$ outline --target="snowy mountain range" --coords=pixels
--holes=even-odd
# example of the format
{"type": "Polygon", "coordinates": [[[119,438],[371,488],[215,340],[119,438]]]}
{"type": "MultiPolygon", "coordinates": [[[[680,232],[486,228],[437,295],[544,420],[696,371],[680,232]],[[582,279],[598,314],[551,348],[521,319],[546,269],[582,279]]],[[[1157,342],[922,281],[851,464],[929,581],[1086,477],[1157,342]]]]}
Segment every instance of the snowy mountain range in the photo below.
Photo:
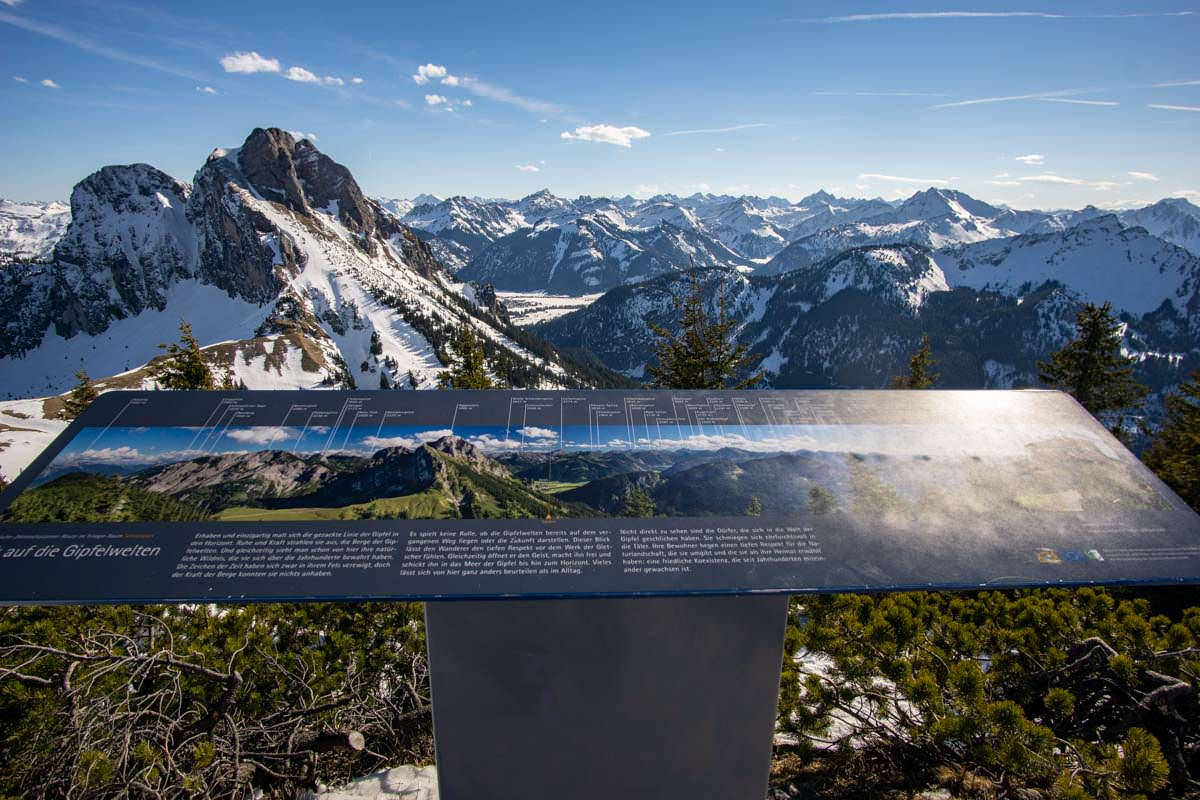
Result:
{"type": "Polygon", "coordinates": [[[1126,227],[1139,227],[1164,240],[1200,254],[1200,207],[1175,197],[1135,211],[1107,212],[1093,207],[1067,212],[1020,211],[994,206],[952,189],[931,188],[898,202],[838,198],[820,191],[793,203],[783,198],[697,194],[686,197],[659,195],[646,199],[581,197],[571,201],[542,191],[516,201],[486,200],[457,197],[413,207],[402,220],[429,238],[430,245],[453,273],[463,269],[463,278],[491,281],[498,290],[582,294],[605,290],[689,266],[741,266],[761,274],[776,274],[817,262],[855,246],[912,243],[935,249],[1033,233],[1053,233],[1113,212],[1126,227]],[[658,245],[647,244],[645,234],[656,231],[658,245]]]}
{"type": "MultiPolygon", "coordinates": [[[[777,275],[754,276],[721,267],[698,272],[710,312],[718,314],[718,298],[725,298],[727,312],[739,325],[739,340],[750,345],[755,368],[764,370],[767,384],[783,388],[883,387],[896,375],[924,333],[930,336],[941,376],[938,386],[1006,388],[1038,385],[1035,364],[1075,336],[1074,315],[1084,301],[1100,301],[1104,282],[1080,288],[1031,272],[1014,273],[1031,250],[1039,259],[1049,253],[1061,259],[1061,276],[1085,274],[1098,239],[1085,237],[1085,245],[1072,250],[1081,232],[1020,236],[1017,248],[975,253],[991,243],[962,246],[955,258],[919,245],[872,245],[851,249],[804,268],[777,275]]],[[[1140,248],[1159,242],[1156,253],[1129,263],[1128,285],[1145,285],[1144,294],[1130,294],[1129,310],[1116,303],[1127,326],[1123,346],[1138,359],[1137,376],[1159,393],[1178,383],[1200,360],[1200,297],[1197,293],[1200,259],[1145,234],[1125,243],[1129,252],[1144,256],[1140,248]]],[[[691,291],[691,276],[671,273],[641,284],[612,290],[588,306],[530,329],[561,347],[587,349],[608,366],[640,379],[653,355],[652,324],[671,326],[677,316],[676,301],[691,291]]]]}
{"type": "Polygon", "coordinates": [[[0,265],[13,260],[43,260],[51,254],[54,245],[61,236],[70,220],[70,206],[60,202],[18,202],[0,199],[0,265]]]}
{"type": "Polygon", "coordinates": [[[448,361],[448,342],[458,325],[473,327],[496,364],[502,364],[519,386],[570,386],[586,381],[572,362],[513,327],[478,292],[453,280],[419,236],[377,201],[364,196],[350,172],[304,141],[277,129],[255,129],[240,148],[214,150],[189,185],[145,164],[106,167],[82,180],[72,193],[69,225],[51,247],[48,233],[32,251],[45,255],[12,260],[0,273],[0,384],[8,398],[55,394],[69,387],[78,368],[123,387],[141,385],[159,343],[175,340],[180,319],[188,320],[213,361],[234,380],[253,388],[337,386],[431,386],[448,361]]]}
{"type": "Polygon", "coordinates": [[[189,184],[146,164],[104,167],[76,185],[69,204],[0,202],[0,393],[10,398],[48,398],[0,403],[0,412],[24,422],[0,425],[0,469],[12,474],[60,424],[52,421],[75,370],[83,367],[107,389],[148,386],[149,364],[186,318],[218,371],[251,388],[432,387],[450,359],[448,344],[457,327],[468,324],[481,338],[496,376],[517,387],[608,385],[642,377],[653,349],[649,323],[672,325],[677,300],[698,275],[714,312],[722,296],[772,386],[884,386],[925,332],[931,336],[944,386],[1035,386],[1037,361],[1069,340],[1080,303],[1111,301],[1126,324],[1125,347],[1139,359],[1138,375],[1161,395],[1200,362],[1200,208],[1177,197],[1132,210],[1020,211],[990,205],[953,189],[929,188],[901,201],[839,198],[821,191],[799,200],[711,194],[560,198],[544,190],[517,200],[462,197],[368,198],[346,168],[280,129],[255,129],[240,147],[214,150],[189,184]]]}

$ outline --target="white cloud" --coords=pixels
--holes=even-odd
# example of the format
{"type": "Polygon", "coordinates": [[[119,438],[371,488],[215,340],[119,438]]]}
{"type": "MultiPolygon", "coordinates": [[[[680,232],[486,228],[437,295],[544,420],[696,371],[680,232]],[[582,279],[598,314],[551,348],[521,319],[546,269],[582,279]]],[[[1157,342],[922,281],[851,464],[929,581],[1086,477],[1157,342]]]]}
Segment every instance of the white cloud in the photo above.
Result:
{"type": "Polygon", "coordinates": [[[984,183],[989,185],[1013,187],[1022,185],[1019,180],[1001,179],[994,179],[990,180],[985,180],[984,183]]]}
{"type": "Polygon", "coordinates": [[[638,198],[644,198],[661,193],[662,189],[658,184],[638,184],[634,190],[633,195],[638,198]]]}
{"type": "Polygon", "coordinates": [[[1002,173],[998,173],[992,176],[998,179],[1010,178],[1011,176],[1008,172],[1004,172],[1002,173]]]}
{"type": "Polygon", "coordinates": [[[1195,13],[1191,11],[1165,12],[1144,12],[1083,15],[1074,15],[1041,11],[902,11],[898,12],[873,13],[838,16],[799,18],[781,20],[787,22],[814,23],[828,24],[904,20],[979,19],[1027,18],[1053,20],[1086,19],[1118,19],[1148,17],[1169,17],[1190,16],[1195,13]]]}
{"type": "Polygon", "coordinates": [[[1113,101],[1107,101],[1065,98],[1061,97],[1043,97],[1037,99],[1042,102],[1047,102],[1093,106],[1107,107],[1120,106],[1119,102],[1113,101]]]}
{"type": "Polygon", "coordinates": [[[517,169],[524,172],[536,173],[540,171],[539,167],[533,164],[518,164],[513,166],[517,169]]]}
{"type": "Polygon", "coordinates": [[[713,152],[722,153],[726,152],[726,148],[722,147],[715,147],[713,152]]]}
{"type": "Polygon", "coordinates": [[[13,80],[22,83],[27,83],[27,79],[21,76],[13,76],[13,80]]]}
{"type": "Polygon", "coordinates": [[[1019,178],[1020,182],[1039,183],[1061,185],[1081,185],[1087,182],[1081,179],[1066,177],[1055,174],[1040,174],[1042,175],[1024,176],[1019,178]]]}
{"type": "Polygon", "coordinates": [[[739,124],[726,127],[705,129],[698,129],[680,130],[668,132],[662,135],[669,136],[674,136],[704,134],[724,133],[756,128],[771,127],[772,123],[747,123],[745,124],[739,124]]]}
{"type": "Polygon", "coordinates": [[[469,107],[473,106],[473,101],[469,98],[461,101],[461,105],[465,107],[469,107]]]}
{"type": "Polygon", "coordinates": [[[809,94],[816,96],[842,96],[865,97],[948,97],[952,95],[944,93],[917,91],[813,91],[809,94]]]}
{"type": "Polygon", "coordinates": [[[289,68],[284,76],[289,80],[302,83],[312,83],[333,86],[340,86],[344,85],[344,81],[340,78],[329,76],[321,77],[302,67],[298,66],[294,66],[289,68]]]}
{"type": "Polygon", "coordinates": [[[1178,190],[1170,194],[1171,197],[1179,197],[1191,200],[1192,201],[1200,201],[1200,190],[1178,190]]]}
{"type": "Polygon", "coordinates": [[[1023,11],[999,12],[944,11],[940,12],[892,12],[789,19],[784,21],[829,24],[897,20],[964,19],[1001,18],[1029,18],[1064,19],[1066,15],[1045,12],[1023,11]]]}
{"type": "Polygon", "coordinates": [[[81,50],[113,60],[131,64],[198,82],[206,79],[187,70],[134,53],[123,51],[87,38],[54,24],[40,21],[0,11],[0,23],[7,24],[34,33],[51,38],[81,50]]]}
{"type": "Polygon", "coordinates": [[[294,66],[288,69],[285,76],[288,80],[305,83],[320,83],[320,78],[310,71],[302,67],[294,66]]]}
{"type": "Polygon", "coordinates": [[[1098,191],[1106,192],[1111,191],[1123,184],[1111,181],[1094,181],[1089,184],[1090,186],[1098,191]]]}
{"type": "Polygon", "coordinates": [[[934,179],[897,176],[873,173],[858,174],[858,178],[862,180],[878,180],[890,182],[916,185],[931,186],[942,186],[949,185],[950,181],[946,179],[934,179]]]}
{"type": "Polygon", "coordinates": [[[364,79],[360,77],[355,76],[350,79],[350,82],[353,84],[359,85],[364,83],[364,79]]]}
{"type": "Polygon", "coordinates": [[[549,439],[553,440],[559,437],[558,432],[551,429],[532,426],[526,426],[516,431],[517,435],[523,436],[526,440],[535,439],[549,439]]]}
{"type": "Polygon", "coordinates": [[[489,434],[484,434],[467,439],[471,444],[484,450],[490,452],[505,451],[513,451],[521,449],[523,445],[522,441],[518,438],[510,438],[506,439],[493,436],[489,434]]]}
{"type": "Polygon", "coordinates": [[[58,460],[63,466],[87,463],[100,464],[143,463],[149,460],[137,448],[128,446],[121,447],[92,449],[85,450],[77,454],[71,454],[58,460]]]}
{"type": "Polygon", "coordinates": [[[618,127],[606,124],[578,127],[573,132],[565,131],[560,134],[560,138],[567,140],[574,139],[586,141],[606,143],[629,148],[634,140],[646,138],[650,136],[649,132],[635,126],[618,127]]]}
{"type": "Polygon", "coordinates": [[[1128,171],[1127,175],[1135,180],[1157,182],[1160,180],[1157,176],[1149,172],[1137,171],[1128,171]]]}
{"type": "Polygon", "coordinates": [[[271,445],[276,442],[297,436],[299,432],[295,430],[275,427],[247,427],[249,428],[231,429],[226,431],[227,438],[245,444],[271,445]]]}
{"type": "Polygon", "coordinates": [[[44,87],[55,89],[61,88],[61,86],[51,79],[44,79],[39,82],[44,87]]]}
{"type": "Polygon", "coordinates": [[[424,98],[426,104],[430,106],[446,105],[450,102],[445,96],[437,94],[426,94],[424,98]]]}
{"type": "Polygon", "coordinates": [[[440,81],[442,84],[450,86],[455,87],[459,86],[461,80],[456,76],[452,75],[448,75],[440,81]]]}
{"type": "Polygon", "coordinates": [[[1077,90],[1057,90],[1055,91],[1014,95],[979,98],[936,104],[928,107],[932,109],[938,109],[995,103],[1029,100],[1039,100],[1081,93],[1077,90]]]}
{"type": "Polygon", "coordinates": [[[1176,87],[1183,86],[1189,86],[1200,85],[1200,79],[1189,79],[1185,80],[1180,80],[1156,83],[1151,86],[1154,88],[1176,87]]]}
{"type": "Polygon", "coordinates": [[[59,457],[54,462],[56,466],[68,467],[103,464],[119,466],[156,464],[179,462],[211,454],[202,450],[177,450],[158,453],[143,453],[137,447],[121,446],[113,448],[90,449],[59,457]]]}
{"type": "Polygon", "coordinates": [[[1178,111],[1193,112],[1200,112],[1200,107],[1194,106],[1159,104],[1148,104],[1147,107],[1152,109],[1178,111]]]}
{"type": "Polygon", "coordinates": [[[381,449],[393,447],[401,447],[413,449],[424,443],[434,441],[449,436],[454,436],[453,431],[446,429],[438,429],[415,432],[412,436],[402,437],[386,437],[370,436],[363,439],[362,444],[369,448],[376,449],[381,449]]]}
{"type": "Polygon", "coordinates": [[[278,59],[267,58],[254,51],[244,52],[238,51],[224,56],[218,61],[226,72],[248,74],[264,72],[278,73],[281,69],[278,59]]]}
{"type": "Polygon", "coordinates": [[[1030,166],[1039,166],[1044,164],[1045,157],[1041,154],[1029,154],[1014,157],[1014,160],[1030,166]]]}
{"type": "Polygon", "coordinates": [[[288,132],[292,137],[298,141],[303,139],[307,139],[311,142],[316,142],[319,140],[317,135],[297,130],[289,130],[288,132]]]}
{"type": "Polygon", "coordinates": [[[14,8],[22,4],[25,0],[0,0],[0,2],[9,7],[14,8]]]}
{"type": "Polygon", "coordinates": [[[419,85],[425,84],[431,79],[438,79],[445,78],[448,73],[446,67],[432,64],[426,64],[418,67],[417,73],[411,76],[413,81],[419,85]]]}
{"type": "Polygon", "coordinates": [[[219,93],[211,86],[196,86],[195,91],[206,94],[211,95],[216,95],[219,93]]]}
{"type": "Polygon", "coordinates": [[[460,85],[477,96],[495,101],[513,105],[533,113],[561,113],[564,109],[557,104],[515,94],[507,88],[490,84],[472,77],[461,77],[460,85]]]}

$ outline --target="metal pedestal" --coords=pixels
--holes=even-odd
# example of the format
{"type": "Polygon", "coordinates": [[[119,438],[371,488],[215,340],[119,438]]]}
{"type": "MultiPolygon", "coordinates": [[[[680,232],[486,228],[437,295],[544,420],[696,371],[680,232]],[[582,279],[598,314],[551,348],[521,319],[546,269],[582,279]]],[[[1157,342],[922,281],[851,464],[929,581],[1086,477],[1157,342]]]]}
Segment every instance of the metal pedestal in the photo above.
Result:
{"type": "Polygon", "coordinates": [[[691,800],[735,800],[765,797],[776,710],[787,602],[786,596],[711,597],[457,602],[426,603],[440,794],[442,800],[598,800],[687,797],[691,800]]]}

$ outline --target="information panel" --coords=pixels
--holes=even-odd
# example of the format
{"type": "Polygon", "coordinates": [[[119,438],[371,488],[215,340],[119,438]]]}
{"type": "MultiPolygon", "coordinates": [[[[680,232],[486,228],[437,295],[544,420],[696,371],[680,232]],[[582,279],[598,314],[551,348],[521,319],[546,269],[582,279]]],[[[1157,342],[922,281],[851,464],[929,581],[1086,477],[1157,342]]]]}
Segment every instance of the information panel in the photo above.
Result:
{"type": "Polygon", "coordinates": [[[1114,583],[1200,583],[1200,519],[1067,394],[1044,391],[871,391],[249,392],[114,392],[101,395],[0,498],[0,603],[397,598],[408,599],[779,593],[1114,583]]]}

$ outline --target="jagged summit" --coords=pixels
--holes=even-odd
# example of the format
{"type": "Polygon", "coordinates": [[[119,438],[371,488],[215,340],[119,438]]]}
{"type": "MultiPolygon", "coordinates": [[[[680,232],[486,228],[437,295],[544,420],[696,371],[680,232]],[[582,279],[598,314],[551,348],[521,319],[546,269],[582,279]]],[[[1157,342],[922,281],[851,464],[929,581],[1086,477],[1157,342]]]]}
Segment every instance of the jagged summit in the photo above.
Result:
{"type": "Polygon", "coordinates": [[[266,199],[280,199],[291,210],[309,214],[318,209],[332,212],[351,231],[369,237],[376,232],[376,214],[349,170],[322,153],[307,138],[297,142],[290,133],[276,128],[253,130],[237,153],[237,161],[251,186],[266,199]]]}

